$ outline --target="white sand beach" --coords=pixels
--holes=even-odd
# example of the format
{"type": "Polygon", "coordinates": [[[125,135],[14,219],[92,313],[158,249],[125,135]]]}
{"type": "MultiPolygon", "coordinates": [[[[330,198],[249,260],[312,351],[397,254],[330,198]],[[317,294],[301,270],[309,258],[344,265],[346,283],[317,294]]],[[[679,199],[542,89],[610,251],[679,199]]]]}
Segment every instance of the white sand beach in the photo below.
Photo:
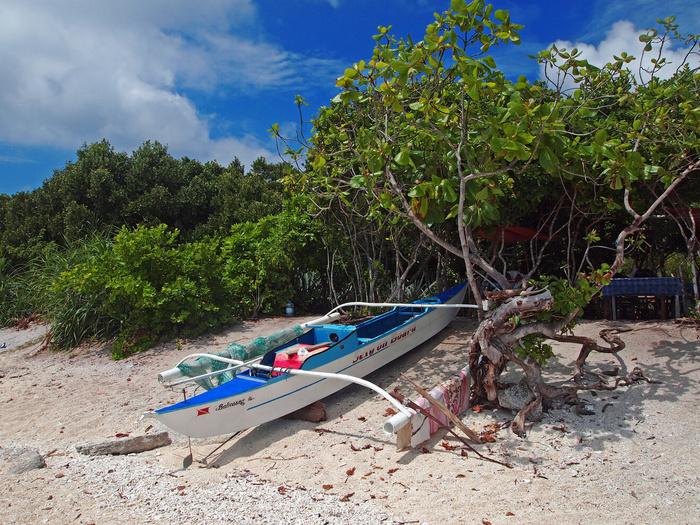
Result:
{"type": "MultiPolygon", "coordinates": [[[[139,421],[141,413],[181,399],[182,392],[167,390],[157,382],[157,374],[192,352],[221,350],[232,341],[244,342],[291,325],[288,318],[270,318],[241,324],[214,336],[164,345],[120,361],[111,361],[107,349],[94,345],[68,353],[50,353],[40,348],[47,327],[33,324],[27,330],[3,329],[0,335],[0,387],[0,522],[5,523],[97,524],[164,523],[418,523],[425,524],[696,523],[700,522],[700,409],[700,343],[696,327],[670,321],[628,322],[583,321],[575,333],[590,336],[611,325],[632,329],[621,336],[628,346],[617,356],[594,354],[589,359],[589,369],[601,371],[619,367],[622,375],[638,366],[661,384],[640,383],[612,391],[581,394],[594,415],[578,416],[569,404],[551,409],[540,422],[527,424],[527,439],[517,438],[508,428],[512,412],[488,408],[463,414],[462,421],[477,431],[501,425],[494,443],[474,446],[483,454],[512,465],[511,469],[464,451],[458,440],[442,431],[416,450],[397,451],[394,439],[381,430],[390,404],[371,391],[353,385],[326,399],[328,420],[317,423],[283,418],[246,431],[212,454],[229,436],[191,440],[195,463],[182,470],[183,458],[189,454],[188,439],[171,431],[172,445],[127,456],[86,456],[75,451],[78,444],[167,431],[152,419],[139,421]],[[14,450],[38,450],[47,467],[16,474],[10,472],[14,450]]],[[[403,358],[367,377],[387,390],[397,387],[405,396],[417,397],[400,373],[429,388],[466,365],[465,335],[474,329],[474,321],[458,317],[448,329],[403,358]]],[[[555,343],[556,358],[546,366],[546,377],[554,382],[568,380],[579,347],[555,343]]]]}

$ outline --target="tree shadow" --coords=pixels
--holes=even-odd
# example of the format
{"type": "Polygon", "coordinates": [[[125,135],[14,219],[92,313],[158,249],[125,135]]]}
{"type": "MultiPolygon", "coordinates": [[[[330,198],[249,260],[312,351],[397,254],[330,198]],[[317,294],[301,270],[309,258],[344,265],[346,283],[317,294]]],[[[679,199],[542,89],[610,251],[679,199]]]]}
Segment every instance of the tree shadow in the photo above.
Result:
{"type": "MultiPolygon", "coordinates": [[[[602,450],[606,443],[638,439],[648,431],[641,426],[650,416],[650,403],[673,403],[682,398],[684,403],[697,404],[700,399],[700,359],[698,343],[667,339],[659,339],[646,348],[629,347],[614,355],[592,353],[585,370],[598,372],[619,368],[618,377],[627,375],[636,367],[641,368],[647,378],[656,382],[639,381],[628,386],[622,385],[613,390],[583,391],[578,395],[592,415],[578,415],[572,406],[555,402],[552,408],[544,413],[542,421],[527,425],[528,434],[536,432],[540,435],[549,427],[578,440],[595,450],[602,450]]],[[[548,363],[546,376],[551,375],[556,378],[547,382],[556,386],[570,384],[572,379],[565,376],[573,372],[574,360],[559,360],[548,363]]],[[[608,384],[613,385],[616,377],[608,377],[608,384]]],[[[502,417],[508,417],[508,411],[500,411],[502,417]]],[[[598,378],[589,377],[590,382],[595,382],[598,378]]],[[[653,439],[652,435],[644,439],[653,439]]]]}
{"type": "MultiPolygon", "coordinates": [[[[609,391],[581,392],[580,397],[592,415],[578,415],[572,406],[559,402],[545,412],[541,421],[526,424],[528,435],[524,440],[506,430],[501,431],[496,443],[474,446],[481,454],[498,456],[501,451],[509,463],[525,466],[537,459],[536,450],[529,450],[524,457],[513,451],[533,437],[567,438],[572,443],[584,443],[593,450],[602,450],[606,443],[622,441],[640,437],[638,425],[646,419],[647,404],[652,401],[667,403],[684,397],[696,405],[699,396],[700,360],[697,343],[668,337],[652,342],[648,348],[629,346],[617,355],[591,354],[586,369],[598,373],[618,367],[620,376],[627,375],[636,366],[640,366],[647,377],[661,383],[641,382],[609,391]]],[[[322,400],[327,406],[327,421],[317,423],[295,420],[279,419],[245,431],[209,462],[221,467],[239,458],[256,456],[275,442],[305,431],[334,434],[342,441],[358,439],[366,440],[376,446],[395,446],[395,437],[357,433],[350,424],[344,427],[342,421],[343,415],[369,401],[379,399],[375,393],[356,385],[350,385],[322,400]]],[[[412,400],[419,397],[401,376],[401,372],[428,389],[445,380],[466,365],[468,358],[467,339],[477,325],[473,320],[458,318],[448,328],[399,359],[366,376],[368,380],[390,391],[396,388],[412,400]]],[[[544,369],[545,380],[556,386],[569,384],[579,346],[574,346],[557,359],[550,360],[544,369]]],[[[441,429],[420,447],[403,451],[396,463],[407,464],[426,452],[455,454],[440,448],[440,443],[447,441],[461,449],[461,444],[441,429]]],[[[498,422],[506,429],[514,414],[510,411],[495,408],[480,414],[472,412],[461,416],[469,418],[469,426],[481,427],[498,422]]],[[[368,424],[379,425],[390,416],[384,412],[389,405],[380,400],[366,413],[368,424]]],[[[503,381],[523,376],[518,367],[511,364],[511,369],[504,374],[503,381]]]]}
{"type": "MultiPolygon", "coordinates": [[[[652,439],[648,429],[639,425],[648,419],[651,403],[673,403],[682,398],[685,404],[697,405],[700,397],[700,345],[681,336],[676,339],[669,333],[667,338],[657,332],[652,332],[660,336],[658,340],[640,341],[635,337],[627,348],[616,354],[591,354],[585,370],[598,374],[618,368],[618,377],[626,376],[637,366],[642,369],[646,377],[659,383],[640,382],[606,391],[582,391],[579,396],[592,415],[578,415],[574,407],[560,400],[547,410],[540,421],[526,423],[527,437],[523,440],[507,429],[516,412],[499,408],[463,414],[460,418],[469,420],[468,426],[477,428],[499,423],[502,428],[495,444],[476,445],[475,449],[485,455],[502,456],[505,461],[525,467],[544,459],[538,456],[536,448],[528,446],[528,439],[567,440],[570,446],[584,445],[593,450],[602,450],[607,444],[635,439],[652,439]],[[523,445],[529,450],[521,454],[515,451],[523,445]]],[[[572,346],[548,362],[542,371],[545,381],[555,386],[571,385],[575,360],[581,345],[572,346]]],[[[454,373],[465,364],[469,349],[465,346],[456,366],[442,368],[456,359],[440,359],[439,353],[426,357],[410,372],[427,387],[433,383],[435,367],[441,369],[440,381],[446,379],[445,369],[454,373]]],[[[432,452],[438,450],[441,442],[447,440],[454,445],[460,444],[441,430],[422,446],[432,452]]],[[[522,376],[522,369],[510,362],[509,368],[502,377],[503,382],[518,382],[522,376]]],[[[398,462],[405,463],[412,461],[422,450],[407,450],[398,462]]],[[[590,374],[588,382],[596,382],[599,378],[590,374]]],[[[608,383],[613,385],[616,377],[608,377],[608,383]]],[[[658,329],[643,327],[635,330],[658,329]]],[[[466,325],[464,330],[470,330],[472,326],[466,325]]]]}

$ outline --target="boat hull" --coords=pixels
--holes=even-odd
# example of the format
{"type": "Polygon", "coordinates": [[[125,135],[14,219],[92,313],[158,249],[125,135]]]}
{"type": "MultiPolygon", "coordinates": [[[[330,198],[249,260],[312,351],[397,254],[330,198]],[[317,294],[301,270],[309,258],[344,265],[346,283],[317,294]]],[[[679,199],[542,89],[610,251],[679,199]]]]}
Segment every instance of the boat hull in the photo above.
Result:
{"type": "MultiPolygon", "coordinates": [[[[276,419],[334,393],[348,385],[345,381],[333,379],[284,374],[268,379],[261,379],[239,375],[235,379],[216,388],[177,404],[148,414],[179,433],[192,437],[203,437],[234,433],[276,419]]],[[[304,370],[348,375],[361,378],[395,360],[426,341],[438,333],[450,323],[457,313],[457,308],[433,308],[413,317],[382,335],[372,338],[359,338],[352,328],[333,348],[329,349],[324,363],[311,367],[303,366],[304,370]]],[[[466,286],[462,285],[444,293],[448,295],[442,304],[459,304],[463,299],[466,286]]]]}

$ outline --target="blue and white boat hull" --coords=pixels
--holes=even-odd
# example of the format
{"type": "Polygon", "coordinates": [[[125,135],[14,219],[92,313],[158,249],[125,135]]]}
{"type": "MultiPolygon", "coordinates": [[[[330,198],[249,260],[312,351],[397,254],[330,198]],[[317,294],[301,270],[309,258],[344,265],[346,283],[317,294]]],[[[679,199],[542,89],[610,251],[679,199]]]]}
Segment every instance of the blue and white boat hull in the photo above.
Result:
{"type": "MultiPolygon", "coordinates": [[[[232,380],[177,404],[143,415],[156,419],[177,432],[192,437],[205,437],[223,434],[231,434],[276,419],[336,392],[346,386],[346,382],[335,379],[286,374],[275,368],[276,373],[269,374],[269,367],[274,366],[276,349],[267,354],[260,362],[261,368],[253,367],[244,373],[240,373],[232,380]]],[[[417,302],[415,307],[399,307],[356,326],[330,325],[317,326],[282,349],[301,343],[316,344],[327,342],[328,348],[307,358],[300,370],[348,375],[361,378],[404,355],[440,332],[451,322],[458,312],[458,308],[429,308],[430,304],[460,304],[464,298],[466,282],[430,299],[417,302]]]]}

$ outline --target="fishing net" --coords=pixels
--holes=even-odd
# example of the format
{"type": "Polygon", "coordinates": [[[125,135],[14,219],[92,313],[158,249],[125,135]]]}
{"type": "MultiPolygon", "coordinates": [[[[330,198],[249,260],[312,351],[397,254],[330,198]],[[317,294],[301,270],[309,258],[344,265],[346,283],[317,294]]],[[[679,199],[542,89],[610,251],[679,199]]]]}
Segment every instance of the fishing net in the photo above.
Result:
{"type": "MultiPolygon", "coordinates": [[[[233,342],[224,351],[211,355],[242,361],[247,361],[263,355],[272,349],[290,342],[304,333],[304,329],[300,326],[295,326],[267,336],[257,338],[245,345],[233,342]]],[[[231,364],[206,357],[200,357],[193,361],[177,365],[184,376],[189,377],[194,377],[226,369],[232,366],[231,364]]],[[[195,381],[198,385],[207,390],[214,388],[234,378],[238,370],[234,370],[201,379],[195,381]]]]}

